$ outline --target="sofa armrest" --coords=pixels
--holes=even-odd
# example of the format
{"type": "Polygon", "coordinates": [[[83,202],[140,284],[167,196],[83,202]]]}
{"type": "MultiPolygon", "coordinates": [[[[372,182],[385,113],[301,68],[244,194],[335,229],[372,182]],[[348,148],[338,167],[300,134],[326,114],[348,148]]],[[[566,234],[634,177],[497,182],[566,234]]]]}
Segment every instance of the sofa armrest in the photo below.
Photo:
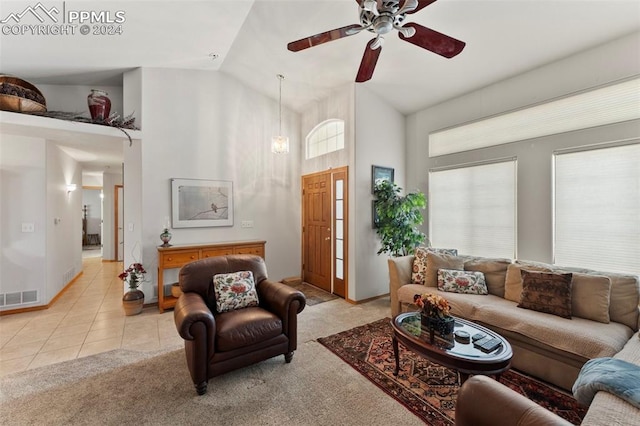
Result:
{"type": "Polygon", "coordinates": [[[411,283],[412,269],[413,265],[414,255],[407,255],[409,256],[393,257],[388,259],[389,279],[389,288],[391,303],[391,312],[393,318],[401,312],[401,308],[397,293],[398,289],[403,285],[411,283]]]}
{"type": "Polygon", "coordinates": [[[570,425],[572,424],[507,387],[488,377],[479,375],[471,377],[463,384],[458,393],[455,414],[455,425],[460,426],[489,426],[500,425],[505,426],[514,425],[523,426],[570,425]]]}
{"type": "Polygon", "coordinates": [[[211,312],[200,295],[194,292],[186,292],[181,295],[176,303],[174,310],[174,321],[178,332],[183,339],[188,340],[194,340],[195,336],[192,332],[192,327],[194,324],[201,323],[204,325],[206,336],[210,346],[213,347],[213,341],[215,334],[215,320],[211,312]]]}
{"type": "Polygon", "coordinates": [[[265,279],[258,283],[257,288],[260,304],[266,309],[278,315],[283,320],[283,328],[286,335],[291,335],[290,325],[295,325],[295,317],[303,310],[306,305],[306,299],[303,293],[285,284],[265,279]]]}

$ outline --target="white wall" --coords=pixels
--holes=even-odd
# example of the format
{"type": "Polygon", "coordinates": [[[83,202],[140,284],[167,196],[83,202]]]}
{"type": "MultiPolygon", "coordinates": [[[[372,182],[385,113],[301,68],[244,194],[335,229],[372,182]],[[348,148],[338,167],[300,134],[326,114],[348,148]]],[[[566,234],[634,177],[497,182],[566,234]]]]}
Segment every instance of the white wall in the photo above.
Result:
{"type": "Polygon", "coordinates": [[[354,84],[351,83],[334,91],[327,97],[307,106],[301,115],[301,141],[300,158],[302,165],[302,176],[330,169],[349,165],[352,159],[351,154],[355,142],[354,129],[354,84]],[[346,147],[342,150],[336,151],[314,158],[306,159],[306,136],[320,123],[329,119],[342,119],[345,123],[344,141],[346,147]]]}
{"type": "Polygon", "coordinates": [[[115,248],[115,186],[123,184],[123,175],[117,171],[112,173],[103,173],[103,190],[104,196],[102,206],[102,217],[103,221],[102,236],[102,259],[112,261],[116,259],[115,248]]]}
{"type": "MultiPolygon", "coordinates": [[[[270,278],[277,280],[299,274],[300,268],[300,141],[300,119],[298,115],[283,108],[283,132],[290,137],[290,153],[286,155],[271,154],[270,139],[278,130],[278,103],[255,92],[232,78],[217,72],[162,69],[141,69],[142,109],[144,113],[140,125],[144,133],[141,145],[141,240],[143,264],[150,273],[150,284],[143,288],[148,303],[153,297],[151,292],[157,281],[157,247],[166,216],[171,216],[170,178],[187,178],[233,181],[234,211],[234,227],[187,228],[171,229],[173,235],[172,244],[189,244],[245,240],[266,240],[266,260],[270,278]],[[248,219],[254,222],[254,228],[240,228],[240,222],[248,219]]],[[[126,204],[132,195],[125,189],[126,204]]],[[[128,163],[125,159],[125,176],[128,172],[128,163]]]]}
{"type": "Polygon", "coordinates": [[[428,136],[430,132],[523,107],[632,76],[640,74],[640,55],[629,53],[640,51],[640,33],[636,33],[473,92],[411,115],[407,119],[407,181],[409,187],[418,187],[426,193],[428,186],[428,169],[435,167],[447,166],[497,158],[516,156],[518,160],[518,180],[517,253],[518,258],[549,262],[553,261],[552,220],[552,154],[555,149],[579,146],[636,137],[640,136],[640,122],[634,121],[507,144],[499,146],[432,158],[428,158],[428,136]]]}
{"type": "Polygon", "coordinates": [[[42,300],[47,279],[45,258],[46,214],[46,163],[45,140],[41,139],[3,134],[0,140],[0,209],[0,293],[9,293],[27,290],[38,290],[42,300]],[[33,233],[22,233],[22,223],[33,223],[35,228],[33,233]]]}
{"type": "Polygon", "coordinates": [[[350,291],[353,300],[362,300],[389,293],[387,255],[375,255],[380,247],[379,239],[372,227],[372,202],[374,198],[371,192],[371,167],[375,165],[394,168],[395,172],[394,181],[405,190],[405,117],[383,101],[363,85],[357,85],[355,96],[355,166],[350,176],[355,186],[355,197],[350,204],[356,207],[350,225],[354,236],[350,236],[350,245],[353,250],[356,272],[351,276],[350,291]]]}
{"type": "Polygon", "coordinates": [[[61,291],[74,277],[82,271],[82,192],[81,188],[82,182],[81,169],[79,164],[52,142],[46,142],[46,226],[46,257],[47,273],[45,293],[43,302],[47,303],[61,291]],[[68,192],[66,188],[68,184],[75,184],[77,188],[74,192],[68,192]]]}

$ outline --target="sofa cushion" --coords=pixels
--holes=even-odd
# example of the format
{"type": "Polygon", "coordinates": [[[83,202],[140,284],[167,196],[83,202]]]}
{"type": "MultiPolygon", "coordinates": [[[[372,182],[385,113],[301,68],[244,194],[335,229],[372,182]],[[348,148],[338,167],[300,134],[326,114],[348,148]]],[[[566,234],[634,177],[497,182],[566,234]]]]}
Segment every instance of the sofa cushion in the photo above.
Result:
{"type": "Polygon", "coordinates": [[[571,315],[604,323],[610,323],[609,309],[609,305],[611,285],[611,281],[607,276],[594,275],[590,275],[578,273],[573,273],[572,286],[572,314],[571,315]]]}
{"type": "Polygon", "coordinates": [[[452,314],[517,333],[560,350],[580,356],[585,360],[598,357],[612,356],[622,349],[633,333],[629,327],[613,322],[606,324],[576,317],[569,319],[532,310],[518,308],[516,303],[492,295],[484,296],[448,293],[436,290],[441,295],[446,297],[451,307],[452,314]]]}
{"type": "Polygon", "coordinates": [[[508,267],[511,263],[511,259],[497,258],[486,258],[474,257],[464,262],[464,269],[468,271],[476,271],[481,272],[484,274],[489,294],[492,294],[500,297],[504,297],[506,276],[508,267]]]}
{"type": "Polygon", "coordinates": [[[415,256],[413,261],[412,270],[412,283],[420,284],[424,285],[426,280],[427,262],[427,252],[438,253],[443,253],[452,255],[457,256],[457,249],[447,249],[427,247],[418,247],[415,251],[415,256]]]}
{"type": "Polygon", "coordinates": [[[570,319],[572,314],[571,309],[572,308],[571,295],[572,273],[560,274],[545,272],[535,272],[522,269],[521,273],[523,281],[523,288],[520,301],[517,306],[523,308],[551,314],[570,319]]]}
{"type": "Polygon", "coordinates": [[[464,270],[464,259],[457,256],[444,253],[427,252],[427,268],[425,278],[425,286],[430,287],[437,287],[438,278],[437,277],[439,269],[449,269],[464,270]]]}
{"type": "Polygon", "coordinates": [[[214,289],[216,297],[216,306],[217,312],[225,312],[259,305],[257,292],[252,272],[250,271],[239,271],[234,273],[218,274],[214,275],[213,280],[214,289]]]}
{"type": "Polygon", "coordinates": [[[531,271],[543,271],[548,272],[552,269],[536,264],[522,263],[518,262],[508,265],[506,276],[504,298],[511,301],[519,303],[522,291],[522,280],[521,271],[523,267],[531,271]]]}
{"type": "Polygon", "coordinates": [[[482,272],[472,271],[466,271],[446,269],[438,269],[438,289],[447,292],[486,295],[488,292],[484,274],[482,272]]]}

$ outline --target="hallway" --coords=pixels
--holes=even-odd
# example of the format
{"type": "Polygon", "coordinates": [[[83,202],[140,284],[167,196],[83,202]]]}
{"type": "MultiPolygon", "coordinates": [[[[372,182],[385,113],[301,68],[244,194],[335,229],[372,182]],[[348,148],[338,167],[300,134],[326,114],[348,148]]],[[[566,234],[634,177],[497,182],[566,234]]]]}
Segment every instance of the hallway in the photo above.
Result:
{"type": "Polygon", "coordinates": [[[150,351],[168,347],[179,347],[184,343],[177,333],[173,320],[173,310],[160,314],[156,306],[146,307],[140,315],[126,317],[122,307],[123,283],[117,276],[123,269],[122,262],[104,262],[98,257],[83,257],[83,273],[76,281],[49,309],[2,316],[0,318],[0,376],[112,350],[120,348],[142,351],[150,351]]]}

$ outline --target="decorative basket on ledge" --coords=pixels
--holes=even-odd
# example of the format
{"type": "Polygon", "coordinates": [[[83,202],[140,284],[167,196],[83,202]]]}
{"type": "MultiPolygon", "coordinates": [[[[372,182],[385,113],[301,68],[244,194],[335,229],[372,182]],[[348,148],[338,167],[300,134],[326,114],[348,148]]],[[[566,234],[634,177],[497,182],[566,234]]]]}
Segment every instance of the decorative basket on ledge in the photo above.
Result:
{"type": "Polygon", "coordinates": [[[20,78],[4,75],[0,75],[0,110],[15,112],[43,112],[47,111],[45,98],[42,94],[35,86],[20,78]]]}

